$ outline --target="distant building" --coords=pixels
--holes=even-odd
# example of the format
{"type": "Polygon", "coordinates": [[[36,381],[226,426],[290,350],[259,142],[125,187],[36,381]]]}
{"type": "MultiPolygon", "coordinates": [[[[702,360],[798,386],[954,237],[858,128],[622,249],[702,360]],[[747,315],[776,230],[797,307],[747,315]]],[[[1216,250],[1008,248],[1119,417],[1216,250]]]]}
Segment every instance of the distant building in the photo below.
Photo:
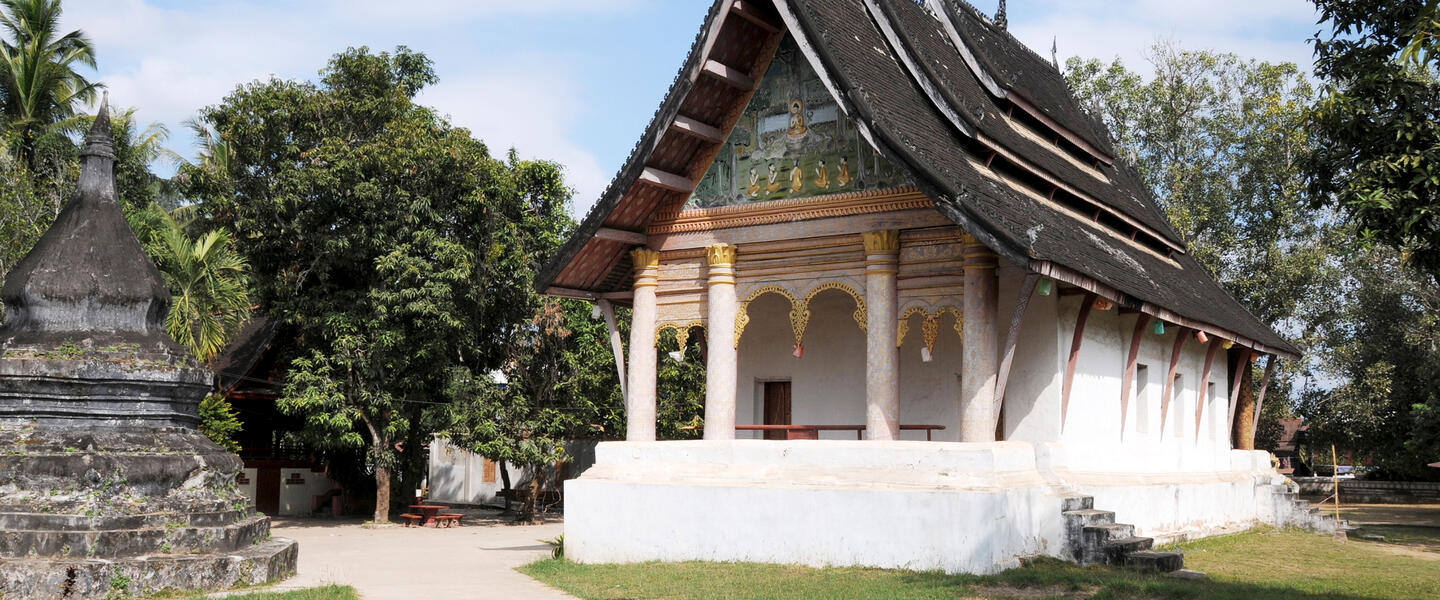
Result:
{"type": "Polygon", "coordinates": [[[277,406],[284,366],[276,347],[285,338],[282,324],[258,313],[238,332],[213,363],[220,391],[229,401],[244,425],[237,437],[245,466],[238,481],[240,487],[254,502],[257,510],[269,515],[300,516],[321,512],[331,515],[337,506],[333,498],[343,497],[339,484],[328,476],[325,464],[303,446],[286,442],[286,433],[303,429],[303,420],[280,412],[277,406]]]}

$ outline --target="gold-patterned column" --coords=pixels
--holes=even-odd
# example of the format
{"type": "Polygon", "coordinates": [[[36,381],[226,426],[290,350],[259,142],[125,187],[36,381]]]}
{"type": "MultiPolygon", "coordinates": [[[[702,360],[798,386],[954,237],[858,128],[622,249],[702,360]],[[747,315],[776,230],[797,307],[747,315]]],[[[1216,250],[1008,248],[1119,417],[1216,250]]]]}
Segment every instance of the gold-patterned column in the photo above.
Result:
{"type": "Polygon", "coordinates": [[[862,233],[866,254],[865,298],[869,314],[866,330],[867,338],[866,406],[868,438],[872,440],[893,440],[899,438],[900,429],[899,390],[899,349],[896,344],[898,324],[898,291],[896,287],[899,249],[899,232],[891,230],[862,233]]]}
{"type": "Polygon", "coordinates": [[[645,248],[636,248],[630,252],[634,269],[633,296],[629,367],[629,400],[627,404],[627,441],[654,441],[656,437],[656,384],[657,354],[655,338],[657,307],[656,298],[659,252],[645,248]]]}
{"type": "Polygon", "coordinates": [[[738,310],[736,294],[734,266],[738,250],[734,245],[717,244],[707,247],[707,303],[708,307],[706,393],[704,440],[728,440],[735,439],[737,375],[737,352],[734,329],[731,325],[735,323],[738,310]]]}
{"type": "Polygon", "coordinates": [[[960,442],[989,442],[995,440],[995,416],[993,407],[997,373],[997,328],[996,324],[998,299],[997,257],[990,249],[968,234],[964,240],[964,320],[963,361],[961,377],[961,409],[960,442]]]}

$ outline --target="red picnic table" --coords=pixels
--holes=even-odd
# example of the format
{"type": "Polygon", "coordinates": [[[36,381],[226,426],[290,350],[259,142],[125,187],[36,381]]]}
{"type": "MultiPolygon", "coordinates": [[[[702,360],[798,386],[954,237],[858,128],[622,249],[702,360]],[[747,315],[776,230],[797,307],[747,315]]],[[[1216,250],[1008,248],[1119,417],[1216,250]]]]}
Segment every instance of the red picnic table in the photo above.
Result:
{"type": "Polygon", "coordinates": [[[422,519],[421,525],[435,525],[437,516],[440,511],[450,507],[442,505],[421,504],[409,505],[410,509],[417,509],[421,511],[422,519]]]}
{"type": "MultiPolygon", "coordinates": [[[[862,439],[862,432],[866,430],[866,425],[736,425],[736,431],[777,431],[784,432],[787,440],[818,440],[819,431],[855,431],[857,439],[862,439]]],[[[913,424],[909,425],[901,424],[899,430],[925,430],[927,441],[932,441],[932,432],[936,430],[944,430],[945,426],[922,424],[913,424]]]]}

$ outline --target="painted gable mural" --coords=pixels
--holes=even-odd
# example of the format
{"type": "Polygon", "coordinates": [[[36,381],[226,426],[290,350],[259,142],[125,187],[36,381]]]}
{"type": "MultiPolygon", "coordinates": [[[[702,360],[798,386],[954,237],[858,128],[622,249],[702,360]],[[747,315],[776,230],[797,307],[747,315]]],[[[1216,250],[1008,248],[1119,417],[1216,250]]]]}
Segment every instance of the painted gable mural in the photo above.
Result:
{"type": "Polygon", "coordinates": [[[863,140],[853,122],[846,118],[791,37],[787,34],[748,106],[712,165],[696,187],[685,208],[707,208],[899,186],[908,183],[907,178],[883,159],[863,140]]]}

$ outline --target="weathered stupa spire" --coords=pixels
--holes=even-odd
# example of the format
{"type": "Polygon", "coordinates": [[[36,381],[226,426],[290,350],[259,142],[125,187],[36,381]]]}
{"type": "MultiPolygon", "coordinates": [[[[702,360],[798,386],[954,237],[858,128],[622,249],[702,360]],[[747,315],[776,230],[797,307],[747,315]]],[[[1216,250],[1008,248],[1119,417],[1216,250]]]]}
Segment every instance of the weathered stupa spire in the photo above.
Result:
{"type": "Polygon", "coordinates": [[[293,573],[297,549],[293,540],[269,539],[269,518],[259,514],[235,484],[243,462],[197,431],[199,402],[211,387],[212,376],[166,334],[164,323],[170,299],[166,284],[124,219],[114,184],[115,151],[106,98],[85,140],[77,191],[38,243],[8,276],[0,293],[7,315],[0,332],[0,530],[0,596],[38,600],[78,600],[181,589],[214,589],[270,581],[293,573]]]}
{"type": "Polygon", "coordinates": [[[127,348],[153,359],[158,355],[181,361],[187,353],[165,334],[164,321],[171,297],[162,277],[130,229],[118,201],[114,181],[115,146],[111,136],[107,94],[81,149],[81,172],[74,195],[28,255],[17,264],[0,289],[0,299],[5,305],[6,320],[0,328],[0,348],[46,352],[64,345],[103,348],[127,348]]]}

